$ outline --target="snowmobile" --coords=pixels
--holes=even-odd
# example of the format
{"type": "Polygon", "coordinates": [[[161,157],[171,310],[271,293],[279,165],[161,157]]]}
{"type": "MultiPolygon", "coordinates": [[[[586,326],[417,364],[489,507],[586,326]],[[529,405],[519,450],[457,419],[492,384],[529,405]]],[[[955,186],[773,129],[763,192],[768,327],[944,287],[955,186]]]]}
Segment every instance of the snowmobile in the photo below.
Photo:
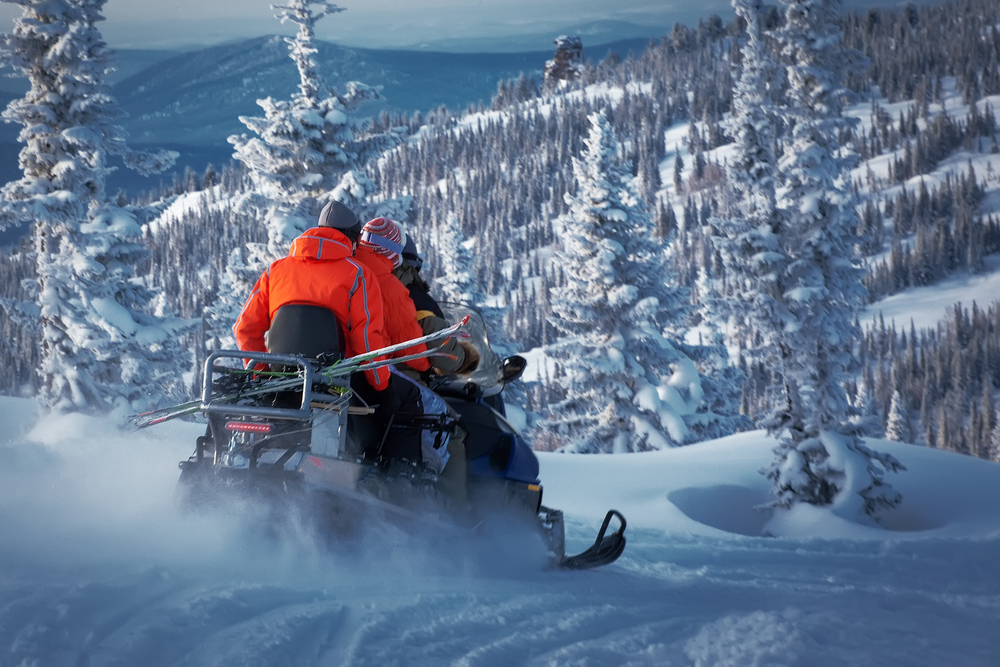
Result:
{"type": "MultiPolygon", "coordinates": [[[[346,359],[342,357],[343,336],[331,311],[312,306],[283,306],[274,316],[269,333],[267,354],[225,349],[211,354],[205,362],[201,400],[135,417],[132,423],[140,428],[185,414],[201,413],[208,419],[206,434],[198,438],[193,456],[181,463],[180,487],[188,501],[201,502],[221,490],[262,497],[270,502],[305,501],[311,513],[332,524],[344,518],[375,514],[418,523],[431,514],[448,518],[448,495],[441,490],[448,442],[462,428],[465,432],[468,503],[466,522],[473,529],[498,517],[515,520],[540,534],[554,565],[567,569],[585,569],[613,563],[624,551],[626,520],[617,510],[608,510],[593,545],[578,555],[566,556],[563,513],[544,505],[537,457],[506,416],[502,388],[523,374],[527,361],[518,355],[502,359],[490,348],[482,315],[470,307],[442,304],[450,321],[458,324],[435,334],[346,359]],[[479,358],[474,368],[462,374],[437,377],[431,390],[420,384],[423,412],[395,414],[384,428],[372,416],[373,411],[351,387],[351,374],[389,364],[388,356],[422,341],[429,351],[412,357],[443,355],[443,340],[457,336],[463,346],[479,358]]],[[[394,370],[394,382],[411,380],[394,370]]]]}

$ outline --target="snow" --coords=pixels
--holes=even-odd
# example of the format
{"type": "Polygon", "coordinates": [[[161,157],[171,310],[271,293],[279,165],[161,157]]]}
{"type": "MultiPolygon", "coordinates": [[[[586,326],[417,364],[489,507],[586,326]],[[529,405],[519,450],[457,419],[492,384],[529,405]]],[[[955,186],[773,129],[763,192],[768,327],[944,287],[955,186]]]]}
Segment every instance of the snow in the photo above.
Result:
{"type": "Polygon", "coordinates": [[[992,665],[1000,661],[994,630],[1000,618],[1000,514],[1000,465],[955,454],[883,440],[868,444],[899,458],[909,469],[891,479],[905,500],[880,529],[811,506],[783,516],[781,537],[760,537],[770,515],[752,509],[768,499],[768,482],[756,471],[770,461],[774,442],[758,431],[676,449],[641,454],[585,455],[539,453],[546,504],[567,511],[569,550],[584,548],[610,506],[629,519],[627,551],[614,565],[588,572],[552,572],[530,548],[499,548],[485,536],[459,541],[411,538],[388,528],[375,529],[348,546],[319,548],[304,534],[279,542],[244,529],[255,514],[182,513],[175,504],[176,462],[187,457],[202,427],[176,421],[134,434],[119,432],[112,420],[70,415],[41,417],[32,400],[0,398],[5,433],[0,445],[0,638],[5,664],[18,665],[678,665],[992,665]]]}
{"type": "MultiPolygon", "coordinates": [[[[540,347],[525,351],[518,353],[527,360],[527,365],[521,378],[527,383],[537,382],[547,376],[551,377],[555,370],[558,359],[553,358],[546,355],[546,351],[544,347],[540,347]]],[[[575,339],[569,339],[570,343],[575,339]]]]}
{"type": "MultiPolygon", "coordinates": [[[[552,113],[553,109],[564,104],[586,99],[593,104],[604,103],[614,106],[623,99],[627,90],[630,95],[650,94],[653,85],[646,83],[637,83],[631,82],[624,87],[605,84],[590,84],[581,91],[573,91],[566,94],[561,98],[547,98],[537,104],[536,109],[546,118],[552,113]]],[[[510,112],[489,110],[465,115],[456,121],[455,132],[471,131],[481,126],[493,123],[509,123],[511,118],[510,112]]],[[[417,143],[428,133],[422,127],[410,139],[411,143],[417,143]]],[[[625,220],[619,214],[628,217],[623,210],[613,214],[616,219],[625,220]]],[[[683,125],[686,133],[687,125],[683,125]]]]}
{"type": "MultiPolygon", "coordinates": [[[[195,212],[205,201],[205,193],[200,191],[185,193],[178,196],[168,205],[160,216],[149,225],[151,233],[156,233],[171,222],[175,222],[195,212]]],[[[214,186],[215,194],[218,195],[221,191],[220,186],[214,186]]],[[[219,196],[212,199],[219,200],[219,196]]]]}
{"type": "Polygon", "coordinates": [[[869,326],[881,315],[887,326],[894,322],[898,329],[908,329],[911,318],[917,329],[937,327],[938,322],[948,317],[957,303],[961,303],[963,308],[969,309],[974,301],[983,310],[995,302],[1000,294],[1000,257],[993,256],[985,258],[988,273],[971,275],[959,274],[927,287],[912,288],[885,298],[869,306],[861,315],[862,324],[869,326]]]}
{"type": "Polygon", "coordinates": [[[113,329],[127,336],[133,334],[137,331],[138,326],[132,317],[131,313],[117,302],[114,298],[96,298],[91,301],[91,305],[94,311],[109,324],[113,329]]]}

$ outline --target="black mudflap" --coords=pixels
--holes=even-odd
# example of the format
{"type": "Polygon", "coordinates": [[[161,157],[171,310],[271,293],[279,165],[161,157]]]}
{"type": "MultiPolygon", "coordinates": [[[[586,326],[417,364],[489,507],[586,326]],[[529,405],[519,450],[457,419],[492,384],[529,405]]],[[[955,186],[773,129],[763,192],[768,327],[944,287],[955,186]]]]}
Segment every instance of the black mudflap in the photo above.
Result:
{"type": "Polygon", "coordinates": [[[583,552],[574,556],[562,556],[559,564],[560,568],[577,570],[588,569],[609,564],[618,559],[625,549],[626,541],[624,534],[627,524],[623,515],[615,510],[609,510],[604,520],[594,544],[583,552]],[[613,518],[617,518],[620,524],[616,531],[608,536],[607,531],[613,518]]]}

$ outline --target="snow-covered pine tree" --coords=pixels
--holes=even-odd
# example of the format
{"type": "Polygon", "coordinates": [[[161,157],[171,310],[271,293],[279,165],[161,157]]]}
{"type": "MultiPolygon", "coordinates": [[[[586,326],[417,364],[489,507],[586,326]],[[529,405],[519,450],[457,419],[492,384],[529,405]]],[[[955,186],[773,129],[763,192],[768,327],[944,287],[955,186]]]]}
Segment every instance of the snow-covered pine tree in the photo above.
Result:
{"type": "MultiPolygon", "coordinates": [[[[470,305],[476,308],[482,315],[487,326],[491,347],[503,354],[514,354],[518,348],[512,345],[505,331],[504,320],[507,310],[506,304],[497,305],[482,288],[476,276],[475,263],[474,239],[466,239],[458,216],[450,210],[431,233],[431,246],[435,263],[431,288],[438,301],[470,305]]],[[[509,395],[511,399],[523,399],[519,392],[515,391],[509,395]]]]}
{"type": "Polygon", "coordinates": [[[435,251],[434,255],[437,261],[434,270],[433,288],[440,301],[463,303],[475,306],[482,306],[485,299],[484,295],[476,283],[473,270],[474,257],[463,232],[457,215],[453,212],[448,212],[433,234],[432,244],[435,251]]]}
{"type": "Polygon", "coordinates": [[[39,307],[42,334],[41,399],[51,409],[97,412],[117,406],[140,409],[167,396],[184,392],[179,338],[188,324],[154,311],[156,294],[134,279],[134,266],[147,255],[136,218],[109,199],[104,190],[108,155],[121,156],[126,166],[148,176],[172,165],[177,153],[165,152],[146,153],[129,150],[120,120],[123,116],[105,81],[112,56],[96,25],[106,0],[4,0],[22,6],[13,33],[4,35],[0,44],[2,62],[29,79],[30,90],[3,111],[3,119],[23,126],[18,138],[25,144],[18,157],[23,176],[0,190],[0,227],[32,222],[37,278],[29,288],[39,307]]]}
{"type": "Polygon", "coordinates": [[[546,62],[543,73],[543,79],[546,85],[551,87],[564,86],[580,78],[583,67],[583,50],[582,39],[578,36],[571,36],[563,35],[556,38],[554,42],[557,48],[554,58],[546,62]]]}
{"type": "Polygon", "coordinates": [[[397,134],[391,132],[369,135],[364,132],[364,121],[352,114],[360,103],[379,98],[375,89],[357,82],[349,83],[343,96],[328,87],[316,68],[315,25],[324,17],[345,10],[325,0],[290,0],[287,5],[274,6],[281,21],[295,23],[299,28],[295,37],[286,39],[300,75],[299,92],[289,100],[276,100],[270,97],[257,101],[264,111],[264,117],[239,117],[255,136],[235,135],[228,138],[234,147],[234,156],[246,166],[253,182],[257,206],[265,210],[269,237],[267,249],[271,259],[285,255],[292,239],[314,222],[324,199],[332,194],[355,209],[375,188],[360,168],[371,158],[398,142],[397,134]]]}
{"type": "MultiPolygon", "coordinates": [[[[296,37],[286,39],[300,75],[299,91],[290,100],[258,99],[265,117],[239,117],[254,136],[243,134],[229,137],[236,158],[248,169],[253,188],[242,204],[261,213],[268,231],[268,243],[248,245],[247,267],[258,273],[271,261],[287,254],[290,243],[300,233],[313,225],[322,207],[331,196],[360,212],[361,204],[376,188],[362,169],[367,161],[399,142],[399,134],[391,130],[379,133],[368,133],[365,122],[353,113],[362,102],[379,99],[378,91],[360,82],[349,82],[343,95],[326,86],[315,64],[315,25],[324,17],[345,10],[325,0],[290,0],[286,5],[275,6],[278,19],[298,25],[296,37]]],[[[220,303],[242,303],[252,286],[237,280],[230,287],[238,292],[233,295],[220,295],[220,303]]],[[[227,316],[220,312],[216,322],[235,321],[239,307],[227,316]]],[[[228,335],[221,329],[212,329],[211,334],[221,340],[228,335]]],[[[243,271],[237,266],[231,273],[235,278],[243,271]]]]}
{"type": "Polygon", "coordinates": [[[853,348],[861,339],[855,316],[863,302],[862,270],[852,259],[857,218],[847,175],[857,159],[849,145],[841,145],[839,139],[854,123],[842,115],[843,102],[852,96],[842,82],[861,65],[861,55],[841,45],[840,0],[783,0],[785,21],[774,35],[783,50],[788,82],[785,126],[792,128],[778,166],[777,204],[782,221],[782,245],[790,260],[781,277],[781,298],[788,317],[778,342],[785,397],[770,420],[771,431],[785,433],[785,438],[775,450],[776,460],[761,472],[774,482],[775,507],[788,507],[798,501],[821,505],[830,505],[841,492],[857,492],[863,500],[861,511],[876,519],[880,510],[898,505],[902,498],[883,481],[884,472],[905,469],[893,456],[876,452],[863,445],[850,424],[851,407],[843,384],[856,367],[853,348]]]}
{"type": "Polygon", "coordinates": [[[718,327],[726,333],[729,345],[739,347],[746,361],[773,367],[777,353],[777,341],[784,327],[785,313],[781,300],[780,277],[789,261],[781,244],[782,229],[776,207],[774,102],[774,90],[777,86],[777,66],[769,56],[763,42],[761,23],[762,0],[732,0],[735,11],[746,23],[746,40],[742,50],[742,70],[736,85],[730,130],[735,140],[736,155],[728,165],[728,178],[735,195],[726,217],[712,220],[713,244],[721,256],[725,270],[725,282],[718,288],[721,293],[702,300],[703,319],[716,322],[718,327]]]}
{"type": "Polygon", "coordinates": [[[999,410],[995,416],[995,426],[991,431],[988,446],[988,452],[987,459],[995,462],[1000,463],[1000,412],[999,410]]]}
{"type": "Polygon", "coordinates": [[[243,306],[249,293],[260,274],[256,267],[248,267],[244,260],[242,248],[232,248],[221,277],[217,296],[214,302],[205,309],[206,323],[206,331],[212,340],[205,341],[214,349],[237,349],[236,343],[232,330],[236,317],[233,313],[239,313],[243,306]]]}
{"type": "Polygon", "coordinates": [[[898,390],[894,390],[892,397],[885,430],[885,437],[889,440],[901,442],[910,442],[910,430],[906,411],[902,404],[902,399],[898,390]]]}
{"type": "Polygon", "coordinates": [[[618,144],[603,112],[589,115],[591,126],[582,158],[573,161],[577,192],[565,195],[570,212],[556,221],[558,245],[552,260],[562,269],[566,284],[552,290],[552,324],[563,336],[545,350],[547,356],[563,361],[565,400],[549,405],[548,419],[537,426],[548,445],[576,452],[623,452],[664,448],[689,442],[693,430],[709,424],[720,433],[734,430],[732,418],[706,410],[706,392],[694,362],[663,335],[686,313],[684,300],[668,268],[666,254],[643,203],[635,195],[631,174],[617,162],[618,144]]]}
{"type": "Polygon", "coordinates": [[[858,385],[856,394],[852,403],[854,410],[852,417],[852,427],[855,432],[872,437],[882,436],[882,418],[875,399],[869,386],[868,381],[863,378],[858,385]]]}

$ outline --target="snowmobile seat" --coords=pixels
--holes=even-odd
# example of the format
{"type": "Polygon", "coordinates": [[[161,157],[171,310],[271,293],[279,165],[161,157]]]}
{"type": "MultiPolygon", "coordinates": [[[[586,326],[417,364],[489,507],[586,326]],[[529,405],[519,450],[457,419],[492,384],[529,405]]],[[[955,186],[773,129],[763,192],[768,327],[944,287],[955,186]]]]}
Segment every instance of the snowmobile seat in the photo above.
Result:
{"type": "Polygon", "coordinates": [[[304,304],[289,304],[280,307],[272,319],[267,342],[268,352],[280,354],[298,354],[310,359],[316,359],[322,355],[329,362],[343,358],[345,345],[343,330],[333,311],[323,307],[304,304]]]}
{"type": "MultiPolygon", "coordinates": [[[[309,359],[317,359],[322,357],[324,365],[343,358],[345,348],[343,331],[333,311],[323,307],[305,304],[287,304],[279,308],[272,319],[267,338],[268,353],[300,355],[309,359]]],[[[297,407],[302,401],[300,392],[279,392],[269,398],[273,407],[297,407]]],[[[289,371],[295,369],[283,367],[271,369],[278,371],[289,371]]]]}

